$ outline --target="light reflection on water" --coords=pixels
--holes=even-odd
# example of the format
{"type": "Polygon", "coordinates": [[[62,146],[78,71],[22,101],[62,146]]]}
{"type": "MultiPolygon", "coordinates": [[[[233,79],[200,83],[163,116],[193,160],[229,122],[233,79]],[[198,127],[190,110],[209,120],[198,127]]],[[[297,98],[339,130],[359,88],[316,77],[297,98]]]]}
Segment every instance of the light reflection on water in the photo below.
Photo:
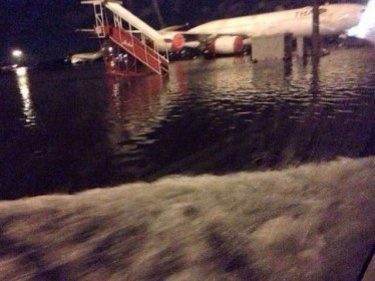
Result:
{"type": "Polygon", "coordinates": [[[269,63],[252,64],[248,58],[226,58],[209,61],[201,60],[172,63],[170,77],[162,79],[157,76],[127,79],[105,76],[100,66],[86,66],[82,68],[40,73],[36,71],[28,73],[28,80],[16,80],[17,90],[10,79],[0,78],[0,82],[7,91],[3,98],[13,110],[2,118],[4,123],[4,146],[0,147],[0,153],[4,154],[0,180],[4,198],[49,192],[54,190],[69,191],[136,180],[151,180],[164,175],[176,173],[194,174],[207,173],[223,173],[247,170],[284,167],[291,164],[330,159],[339,156],[359,157],[374,154],[374,125],[375,55],[372,49],[336,50],[321,60],[317,77],[314,76],[310,65],[296,59],[291,64],[269,63]],[[16,110],[17,101],[12,94],[21,89],[21,85],[28,85],[22,97],[22,114],[35,125],[30,132],[27,123],[12,125],[21,113],[16,110]],[[29,96],[29,103],[25,102],[25,96],[29,96]],[[27,165],[17,165],[26,160],[27,165]]]}
{"type": "Polygon", "coordinates": [[[30,98],[29,80],[26,67],[21,67],[16,69],[17,82],[21,96],[22,96],[23,110],[26,126],[31,126],[35,125],[35,114],[31,97],[30,98]]]}
{"type": "Polygon", "coordinates": [[[159,120],[165,118],[164,108],[167,101],[162,93],[163,82],[161,78],[157,76],[150,76],[140,79],[141,80],[128,81],[122,78],[114,77],[107,77],[108,84],[112,89],[112,93],[110,105],[112,106],[113,115],[111,118],[121,125],[121,131],[126,131],[131,138],[137,138],[150,132],[154,126],[157,126],[159,120]]]}
{"type": "MultiPolygon", "coordinates": [[[[251,64],[247,58],[232,58],[209,61],[177,62],[172,65],[170,80],[167,87],[153,92],[157,103],[163,104],[164,118],[149,118],[158,120],[160,124],[139,137],[132,145],[132,158],[128,158],[122,149],[121,164],[116,165],[120,179],[125,173],[127,178],[155,178],[161,175],[171,173],[218,173],[246,169],[255,169],[281,166],[313,160],[330,159],[338,155],[357,157],[370,153],[374,122],[372,110],[374,82],[374,70],[368,62],[368,54],[352,51],[339,51],[322,59],[318,80],[314,80],[311,67],[298,60],[289,65],[268,63],[251,64]],[[167,102],[160,103],[161,92],[167,102]],[[350,57],[347,52],[354,52],[356,56],[350,57]],[[132,174],[126,173],[131,165],[132,174]]],[[[141,110],[133,116],[137,121],[142,115],[141,110]]],[[[124,118],[123,123],[129,122],[130,118],[124,118]]],[[[134,88],[125,88],[130,93],[134,88]]],[[[136,123],[147,124],[141,121],[136,123]]],[[[151,92],[146,89],[144,93],[151,92]]]]}

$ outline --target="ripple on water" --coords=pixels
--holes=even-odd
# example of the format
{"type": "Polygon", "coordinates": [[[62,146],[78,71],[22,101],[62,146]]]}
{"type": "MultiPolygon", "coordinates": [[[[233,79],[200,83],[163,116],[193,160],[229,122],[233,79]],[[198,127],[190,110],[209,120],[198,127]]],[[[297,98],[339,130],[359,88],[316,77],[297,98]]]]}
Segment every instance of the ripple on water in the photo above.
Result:
{"type": "Polygon", "coordinates": [[[63,190],[71,191],[86,187],[144,179],[152,179],[169,173],[222,173],[236,171],[277,167],[314,160],[323,160],[341,156],[364,156],[373,154],[375,71],[373,67],[375,56],[373,52],[361,49],[333,51],[330,56],[322,57],[317,77],[309,65],[294,59],[291,65],[280,63],[264,63],[252,64],[248,58],[226,58],[209,61],[200,60],[172,63],[170,77],[164,80],[156,76],[133,79],[122,79],[105,76],[101,67],[93,66],[55,71],[27,71],[21,78],[15,75],[0,78],[2,88],[1,101],[6,109],[0,116],[2,135],[0,180],[4,196],[12,197],[24,194],[45,193],[60,185],[63,190]]]}

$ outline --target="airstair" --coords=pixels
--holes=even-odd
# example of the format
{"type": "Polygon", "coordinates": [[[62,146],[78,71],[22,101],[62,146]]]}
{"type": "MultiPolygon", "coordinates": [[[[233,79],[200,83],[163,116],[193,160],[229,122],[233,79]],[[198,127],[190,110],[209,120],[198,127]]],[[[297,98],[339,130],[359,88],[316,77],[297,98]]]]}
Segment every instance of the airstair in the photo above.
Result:
{"type": "Polygon", "coordinates": [[[94,9],[95,17],[95,26],[94,30],[98,38],[103,39],[108,39],[115,44],[116,47],[121,50],[122,54],[117,52],[113,53],[113,47],[110,47],[105,58],[105,63],[109,72],[113,74],[118,74],[127,76],[142,75],[151,72],[160,75],[168,74],[168,67],[169,63],[166,45],[159,34],[149,26],[133,15],[117,2],[111,1],[105,1],[96,0],[92,1],[83,1],[82,4],[92,4],[94,9]],[[111,16],[111,21],[108,20],[111,16]],[[162,55],[163,52],[166,56],[162,55]]]}

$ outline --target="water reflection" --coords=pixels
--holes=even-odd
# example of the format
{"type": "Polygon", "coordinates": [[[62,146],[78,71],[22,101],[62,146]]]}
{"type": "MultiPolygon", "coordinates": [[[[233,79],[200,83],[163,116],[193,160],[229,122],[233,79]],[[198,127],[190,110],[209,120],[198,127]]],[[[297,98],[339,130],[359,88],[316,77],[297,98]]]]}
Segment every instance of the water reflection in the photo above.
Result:
{"type": "Polygon", "coordinates": [[[186,70],[185,63],[181,61],[178,61],[174,63],[173,68],[171,68],[169,84],[169,89],[174,92],[181,94],[187,93],[189,85],[188,80],[188,75],[186,74],[186,70]]]}
{"type": "MultiPolygon", "coordinates": [[[[162,78],[156,75],[150,76],[132,79],[122,77],[106,76],[106,82],[108,89],[108,122],[111,128],[110,136],[114,153],[113,164],[116,168],[116,173],[120,179],[117,180],[120,181],[125,177],[129,179],[136,178],[141,172],[142,165],[138,165],[141,158],[142,145],[151,145],[155,142],[155,138],[150,138],[149,135],[157,131],[166,120],[170,110],[171,98],[169,93],[165,88],[166,83],[162,78]],[[135,168],[131,165],[135,163],[135,168]],[[125,171],[121,168],[125,166],[125,171]]],[[[116,182],[116,176],[112,179],[116,182]]]]}
{"type": "Polygon", "coordinates": [[[105,96],[106,91],[101,70],[99,77],[93,67],[88,70],[84,68],[53,71],[29,70],[26,77],[23,72],[17,74],[12,82],[13,76],[4,76],[4,80],[0,79],[6,90],[3,97],[9,114],[2,115],[0,125],[5,124],[4,135],[0,144],[0,198],[14,198],[51,192],[74,192],[88,187],[92,187],[109,183],[111,176],[111,157],[112,153],[108,135],[105,114],[107,107],[105,96]],[[25,95],[24,106],[20,106],[20,99],[16,99],[21,91],[25,95]],[[32,126],[32,131],[25,121],[25,112],[29,114],[32,126]],[[36,114],[38,122],[32,121],[36,114]],[[32,97],[29,104],[27,97],[32,97]]]}
{"type": "Polygon", "coordinates": [[[166,118],[166,106],[168,102],[167,94],[163,90],[163,81],[159,76],[154,75],[138,79],[132,79],[130,80],[122,78],[110,76],[107,76],[106,81],[111,93],[110,98],[110,110],[112,122],[115,121],[115,125],[123,132],[126,132],[128,138],[139,139],[151,131],[161,123],[166,118]]]}
{"type": "Polygon", "coordinates": [[[366,154],[373,150],[369,144],[374,124],[371,111],[373,102],[367,91],[363,91],[363,87],[372,87],[374,79],[367,76],[374,71],[365,66],[366,59],[359,58],[357,54],[361,50],[340,51],[322,59],[318,67],[313,68],[311,62],[306,65],[302,62],[295,61],[291,64],[271,63],[249,64],[246,60],[222,59],[202,64],[200,61],[185,64],[188,82],[184,99],[179,100],[179,110],[168,116],[169,121],[175,118],[179,128],[186,126],[175,136],[173,144],[165,134],[172,132],[165,126],[152,136],[158,138],[152,149],[143,148],[143,153],[149,155],[149,163],[157,157],[159,166],[154,163],[154,171],[150,171],[149,175],[155,178],[161,175],[171,173],[185,173],[226,172],[245,169],[280,166],[317,159],[330,159],[337,155],[357,156],[366,154]],[[151,150],[162,146],[168,144],[172,152],[160,154],[151,150]],[[184,146],[183,152],[177,149],[184,146]]]}
{"type": "Polygon", "coordinates": [[[21,72],[16,81],[0,78],[0,82],[7,94],[0,100],[9,111],[0,116],[2,133],[0,147],[0,187],[3,194],[28,194],[43,193],[54,190],[74,191],[85,187],[127,182],[135,180],[150,180],[169,174],[225,173],[245,170],[274,168],[315,160],[325,160],[340,156],[358,157],[374,154],[374,96],[375,82],[374,53],[369,50],[336,50],[328,56],[322,58],[315,73],[311,64],[295,60],[289,65],[282,63],[251,63],[248,58],[226,58],[209,61],[201,60],[172,63],[169,79],[162,80],[157,76],[130,79],[105,76],[102,69],[89,66],[72,70],[37,73],[29,72],[30,82],[21,72]],[[27,122],[19,122],[26,117],[36,124],[30,131],[27,122]],[[18,96],[24,97],[22,113],[18,96]],[[37,112],[37,125],[34,119],[37,112]]]}
{"type": "Polygon", "coordinates": [[[22,98],[23,107],[23,111],[25,118],[25,122],[30,126],[36,125],[35,122],[35,114],[33,106],[33,104],[30,93],[30,89],[29,82],[28,71],[26,67],[22,67],[16,69],[17,82],[20,94],[21,94],[22,98]]]}
{"type": "Polygon", "coordinates": [[[290,84],[290,77],[293,73],[292,68],[292,61],[286,61],[276,62],[271,60],[271,61],[258,62],[252,66],[253,71],[253,75],[252,82],[255,86],[257,90],[262,89],[269,91],[289,90],[290,84]]]}

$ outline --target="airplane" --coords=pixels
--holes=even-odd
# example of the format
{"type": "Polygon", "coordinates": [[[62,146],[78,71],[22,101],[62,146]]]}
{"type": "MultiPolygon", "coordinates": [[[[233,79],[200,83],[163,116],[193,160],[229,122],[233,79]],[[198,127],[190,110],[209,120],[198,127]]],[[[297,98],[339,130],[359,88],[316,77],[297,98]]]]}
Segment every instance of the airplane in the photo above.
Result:
{"type": "MultiPolygon", "coordinates": [[[[301,8],[247,16],[216,20],[199,25],[186,31],[173,31],[173,28],[160,31],[156,30],[130,12],[117,1],[112,1],[108,0],[101,3],[107,8],[151,39],[159,50],[178,52],[185,48],[198,48],[210,52],[215,55],[233,55],[241,53],[246,46],[250,46],[252,38],[256,37],[290,33],[295,37],[308,37],[312,35],[312,6],[301,8]]],[[[357,4],[327,4],[319,6],[320,20],[320,34],[323,36],[342,34],[359,23],[362,14],[365,10],[365,6],[357,4]]],[[[97,1],[85,1],[81,3],[88,3],[99,2],[97,1]]]]}
{"type": "Polygon", "coordinates": [[[70,63],[74,65],[83,63],[90,62],[100,59],[102,56],[103,58],[103,53],[101,50],[97,52],[93,52],[81,53],[73,54],[70,58],[70,63]]]}

